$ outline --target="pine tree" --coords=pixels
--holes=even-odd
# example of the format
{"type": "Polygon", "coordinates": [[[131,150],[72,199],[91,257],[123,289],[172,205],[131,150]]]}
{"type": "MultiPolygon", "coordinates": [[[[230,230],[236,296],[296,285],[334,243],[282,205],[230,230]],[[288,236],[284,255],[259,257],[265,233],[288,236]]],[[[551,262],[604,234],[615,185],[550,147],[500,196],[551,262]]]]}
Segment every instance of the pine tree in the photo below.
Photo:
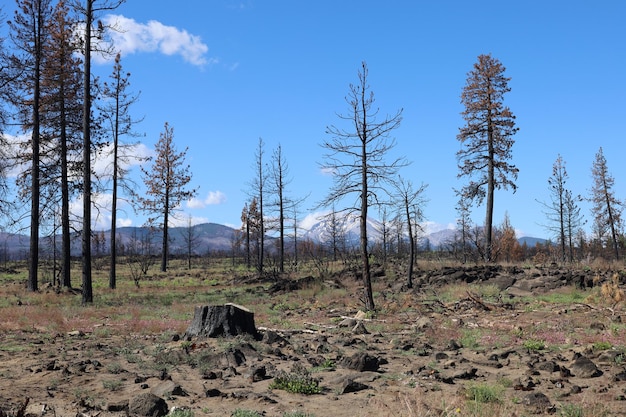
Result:
{"type": "MultiPolygon", "coordinates": [[[[80,137],[82,114],[82,84],[81,61],[76,56],[77,46],[73,43],[75,23],[69,16],[69,10],[64,0],[58,2],[55,8],[50,27],[50,43],[49,52],[45,57],[42,85],[42,128],[50,139],[44,154],[51,163],[46,167],[47,175],[42,175],[43,186],[53,188],[52,192],[57,195],[56,189],[60,184],[61,226],[62,249],[61,284],[65,287],[71,287],[70,264],[71,233],[69,204],[72,193],[79,186],[69,179],[79,174],[78,153],[81,149],[80,137]]],[[[51,214],[57,216],[56,210],[51,214]]]]}
{"type": "Polygon", "coordinates": [[[603,150],[601,146],[596,156],[592,168],[592,175],[593,183],[590,200],[593,204],[592,208],[592,212],[594,219],[594,228],[600,240],[608,232],[610,232],[610,243],[614,253],[615,259],[619,259],[619,242],[618,235],[621,228],[621,216],[623,209],[623,204],[615,196],[613,188],[615,184],[615,180],[609,172],[606,159],[603,154],[603,150]]]}
{"type": "Polygon", "coordinates": [[[185,158],[188,148],[181,152],[176,151],[173,141],[174,133],[172,127],[166,122],[158,142],[155,147],[156,157],[150,168],[141,167],[143,181],[147,188],[146,197],[138,197],[141,210],[149,214],[148,224],[159,228],[162,232],[161,272],[165,272],[167,268],[169,239],[168,232],[169,223],[182,202],[195,196],[197,190],[186,188],[191,180],[190,166],[185,164],[185,158]]]}
{"type": "Polygon", "coordinates": [[[466,122],[465,126],[459,129],[458,139],[464,147],[456,153],[459,163],[459,177],[468,176],[471,182],[463,188],[463,193],[469,200],[477,200],[480,205],[486,196],[485,238],[485,261],[491,261],[494,196],[495,189],[511,187],[515,192],[518,168],[508,162],[512,156],[513,136],[518,130],[515,126],[515,117],[511,111],[503,102],[504,94],[510,91],[509,83],[510,78],[504,76],[505,68],[498,60],[488,55],[480,55],[474,69],[468,73],[466,84],[461,95],[461,102],[466,109],[461,113],[466,122]]]}
{"type": "Polygon", "coordinates": [[[41,85],[45,54],[49,40],[49,21],[53,12],[49,0],[17,0],[17,8],[13,20],[9,22],[10,38],[15,49],[21,55],[13,55],[10,59],[12,66],[11,71],[16,74],[12,85],[12,104],[16,106],[22,129],[26,132],[32,132],[27,154],[18,156],[19,160],[28,158],[30,162],[30,169],[26,174],[30,179],[30,185],[22,192],[22,196],[28,196],[31,202],[30,217],[30,239],[28,289],[33,292],[38,290],[39,235],[41,214],[40,200],[41,194],[40,186],[41,182],[40,168],[42,135],[41,124],[41,85]]]}

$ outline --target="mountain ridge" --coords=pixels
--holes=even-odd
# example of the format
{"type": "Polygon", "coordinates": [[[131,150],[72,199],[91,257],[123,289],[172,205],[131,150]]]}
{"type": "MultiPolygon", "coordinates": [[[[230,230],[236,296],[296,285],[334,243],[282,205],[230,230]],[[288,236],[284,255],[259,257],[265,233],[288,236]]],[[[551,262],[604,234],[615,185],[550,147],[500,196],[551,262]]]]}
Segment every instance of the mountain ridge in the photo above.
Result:
{"type": "MultiPolygon", "coordinates": [[[[174,255],[186,254],[189,239],[193,240],[193,255],[203,255],[212,252],[228,252],[232,250],[236,229],[223,225],[209,222],[187,227],[169,227],[170,253],[174,255]]],[[[162,232],[143,226],[117,227],[118,248],[121,243],[121,251],[140,250],[141,246],[149,244],[150,250],[157,254],[160,249],[162,232]]],[[[0,232],[0,260],[26,259],[29,251],[29,235],[0,232]]],[[[358,245],[360,238],[360,221],[358,215],[350,215],[334,221],[337,236],[342,237],[343,244],[350,246],[358,245]]],[[[308,240],[318,243],[329,243],[332,238],[332,222],[329,217],[322,218],[299,236],[299,240],[308,240]]],[[[421,247],[440,248],[447,243],[453,241],[459,232],[454,229],[442,229],[420,237],[417,242],[421,247]]],[[[94,231],[94,241],[91,246],[94,254],[107,254],[110,247],[110,230],[94,231]],[[104,239],[98,243],[96,237],[104,239]]],[[[368,240],[372,243],[381,242],[384,228],[381,222],[370,218],[367,223],[368,231],[368,240]]],[[[58,252],[61,242],[61,237],[57,235],[52,237],[44,237],[40,239],[42,257],[53,258],[52,246],[54,241],[58,252]]],[[[81,235],[75,232],[72,236],[71,255],[75,257],[81,257],[81,235]]],[[[537,243],[546,243],[546,239],[525,236],[518,239],[519,243],[533,246],[537,243]]],[[[272,235],[267,237],[273,239],[272,235]]]]}

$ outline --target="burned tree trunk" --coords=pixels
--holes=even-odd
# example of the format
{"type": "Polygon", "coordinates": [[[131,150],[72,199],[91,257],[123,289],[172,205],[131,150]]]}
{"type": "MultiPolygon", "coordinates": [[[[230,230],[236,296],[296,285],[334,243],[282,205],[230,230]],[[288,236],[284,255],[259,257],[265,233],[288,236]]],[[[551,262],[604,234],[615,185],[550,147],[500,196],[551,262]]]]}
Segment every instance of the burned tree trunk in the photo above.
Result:
{"type": "Polygon", "coordinates": [[[194,316],[190,324],[185,333],[185,338],[198,337],[207,337],[234,336],[244,334],[249,334],[256,338],[259,336],[254,321],[254,313],[243,307],[229,303],[228,304],[217,306],[197,306],[194,312],[194,316]]]}

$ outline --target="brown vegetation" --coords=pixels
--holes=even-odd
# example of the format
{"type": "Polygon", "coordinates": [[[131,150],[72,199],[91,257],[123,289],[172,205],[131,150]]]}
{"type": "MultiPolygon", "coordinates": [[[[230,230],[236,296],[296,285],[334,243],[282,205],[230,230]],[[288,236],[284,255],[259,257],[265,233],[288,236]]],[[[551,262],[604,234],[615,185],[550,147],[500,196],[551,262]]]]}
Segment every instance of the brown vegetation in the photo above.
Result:
{"type": "Polygon", "coordinates": [[[622,323],[623,271],[612,268],[571,268],[500,266],[460,267],[448,264],[426,269],[426,262],[415,271],[415,288],[406,291],[404,275],[378,264],[373,282],[379,308],[373,313],[362,314],[361,281],[334,263],[324,279],[313,278],[310,271],[261,279],[254,273],[214,260],[190,271],[174,263],[168,273],[147,274],[138,288],[130,277],[120,279],[117,291],[107,288],[107,270],[99,271],[94,282],[97,295],[93,305],[81,305],[79,294],[68,290],[59,292],[44,283],[42,291],[34,293],[25,290],[25,272],[1,275],[0,374],[5,382],[0,393],[0,409],[6,416],[18,415],[27,397],[31,399],[23,415],[42,415],[42,409],[59,415],[123,416],[137,396],[151,392],[164,400],[171,411],[175,406],[194,416],[245,415],[244,410],[270,416],[302,415],[329,416],[431,416],[520,415],[552,413],[563,415],[622,415],[625,390],[626,325],[622,323]],[[263,340],[247,338],[180,339],[191,322],[195,305],[216,305],[228,302],[244,305],[252,310],[263,340]]]}

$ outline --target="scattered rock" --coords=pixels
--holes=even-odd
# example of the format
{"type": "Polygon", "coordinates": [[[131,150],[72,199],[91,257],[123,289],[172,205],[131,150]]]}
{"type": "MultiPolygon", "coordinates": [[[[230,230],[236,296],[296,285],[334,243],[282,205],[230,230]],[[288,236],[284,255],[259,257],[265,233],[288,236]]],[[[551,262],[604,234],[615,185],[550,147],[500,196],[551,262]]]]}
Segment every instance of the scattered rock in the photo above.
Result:
{"type": "Polygon", "coordinates": [[[357,325],[357,321],[358,322],[355,318],[345,318],[345,319],[338,323],[338,327],[345,327],[352,328],[357,325]]]}
{"type": "Polygon", "coordinates": [[[353,380],[353,379],[349,378],[345,378],[341,386],[340,393],[343,394],[351,393],[360,391],[370,388],[367,385],[353,380]]]}
{"type": "Polygon", "coordinates": [[[180,385],[175,383],[171,380],[167,380],[152,388],[150,392],[155,395],[160,397],[179,396],[187,396],[188,394],[184,391],[180,385]]]}
{"type": "Polygon", "coordinates": [[[252,366],[247,374],[248,378],[249,378],[250,382],[258,382],[267,379],[267,371],[265,366],[252,366]]]}
{"type": "Polygon", "coordinates": [[[168,407],[165,400],[151,393],[143,393],[133,398],[129,401],[128,410],[130,417],[161,417],[168,414],[168,407]]]}
{"type": "Polygon", "coordinates": [[[263,342],[270,345],[277,344],[281,346],[285,346],[289,344],[289,343],[284,337],[280,335],[276,332],[272,330],[266,330],[262,338],[263,342]]]}
{"type": "Polygon", "coordinates": [[[582,378],[588,378],[597,377],[602,375],[602,371],[598,369],[594,362],[585,356],[578,354],[575,354],[574,359],[570,367],[570,369],[574,376],[582,378]]]}
{"type": "Polygon", "coordinates": [[[208,398],[219,397],[223,397],[227,395],[223,393],[219,390],[214,388],[210,389],[209,389],[205,392],[205,396],[208,398]]]}
{"type": "Polygon", "coordinates": [[[378,371],[382,361],[380,358],[372,356],[366,353],[357,353],[350,357],[345,358],[340,361],[340,365],[343,367],[361,372],[366,371],[378,371]]]}
{"type": "Polygon", "coordinates": [[[533,392],[524,396],[522,400],[522,404],[531,412],[536,414],[549,413],[554,412],[554,407],[547,396],[541,392],[533,392]]]}
{"type": "Polygon", "coordinates": [[[128,410],[129,406],[129,401],[127,400],[122,400],[124,401],[114,402],[108,403],[106,407],[106,411],[113,412],[123,412],[128,410]]]}

